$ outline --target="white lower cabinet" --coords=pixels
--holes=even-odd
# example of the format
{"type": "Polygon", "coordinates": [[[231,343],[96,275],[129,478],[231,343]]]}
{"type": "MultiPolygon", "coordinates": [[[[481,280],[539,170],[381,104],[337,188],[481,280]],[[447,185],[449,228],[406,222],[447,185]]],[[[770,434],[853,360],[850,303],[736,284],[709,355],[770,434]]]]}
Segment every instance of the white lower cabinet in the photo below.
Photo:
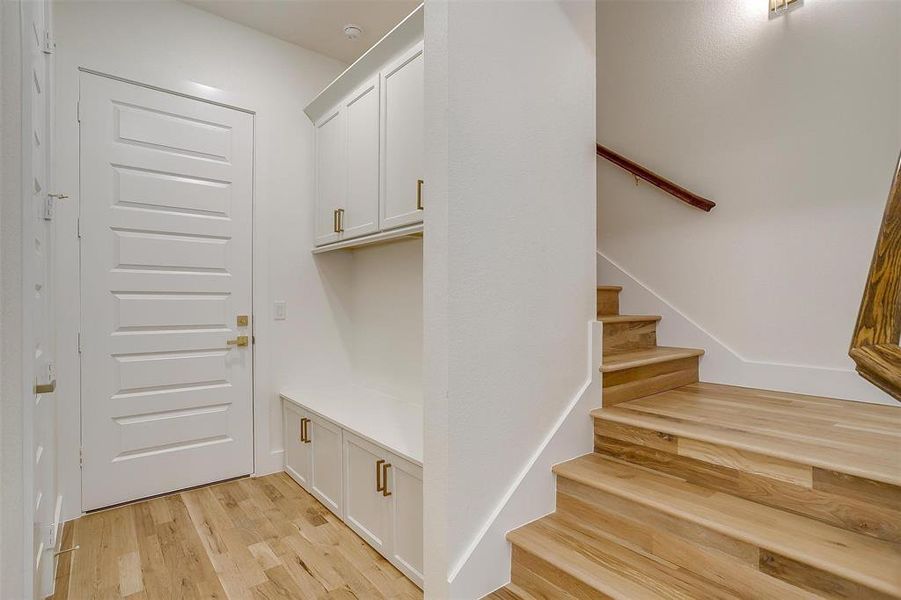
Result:
{"type": "Polygon", "coordinates": [[[422,468],[396,456],[390,456],[392,467],[388,469],[387,485],[390,493],[389,521],[392,531],[392,546],[389,560],[408,577],[421,586],[423,581],[423,499],[422,468]]]}
{"type": "Polygon", "coordinates": [[[342,430],[337,425],[316,416],[311,416],[307,432],[307,436],[310,441],[311,451],[311,477],[310,492],[335,514],[341,517],[343,512],[342,495],[343,482],[341,474],[342,452],[342,430]]]}
{"type": "Polygon", "coordinates": [[[284,442],[284,451],[285,471],[300,485],[310,492],[310,475],[312,466],[310,445],[305,442],[304,429],[306,425],[307,413],[292,403],[283,402],[284,442]]]}
{"type": "Polygon", "coordinates": [[[423,580],[423,523],[422,468],[350,432],[344,431],[344,466],[346,497],[345,522],[409,578],[421,587],[423,580]]]}
{"type": "Polygon", "coordinates": [[[385,457],[386,452],[381,448],[349,433],[344,434],[344,464],[345,486],[348,491],[348,501],[345,508],[345,522],[379,552],[385,554],[390,550],[389,504],[381,486],[382,472],[388,463],[385,457]]]}
{"type": "Polygon", "coordinates": [[[291,403],[285,402],[283,411],[284,419],[285,471],[299,484],[339,517],[343,517],[343,483],[341,475],[342,451],[342,429],[330,422],[310,413],[291,403]]]}
{"type": "Polygon", "coordinates": [[[422,467],[395,454],[386,448],[354,434],[341,426],[285,399],[283,405],[284,422],[285,470],[293,479],[339,517],[368,543],[421,588],[423,582],[423,506],[422,467]]]}

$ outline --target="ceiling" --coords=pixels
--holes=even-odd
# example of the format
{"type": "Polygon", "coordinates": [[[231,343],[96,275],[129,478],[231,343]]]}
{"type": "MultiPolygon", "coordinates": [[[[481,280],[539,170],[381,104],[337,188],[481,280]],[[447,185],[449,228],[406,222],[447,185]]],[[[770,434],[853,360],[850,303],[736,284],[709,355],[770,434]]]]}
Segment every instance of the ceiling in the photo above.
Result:
{"type": "Polygon", "coordinates": [[[198,8],[289,42],[350,64],[355,60],[420,4],[422,0],[182,0],[198,8]],[[355,40],[348,40],[342,31],[347,24],[354,24],[363,28],[363,34],[355,40]]]}

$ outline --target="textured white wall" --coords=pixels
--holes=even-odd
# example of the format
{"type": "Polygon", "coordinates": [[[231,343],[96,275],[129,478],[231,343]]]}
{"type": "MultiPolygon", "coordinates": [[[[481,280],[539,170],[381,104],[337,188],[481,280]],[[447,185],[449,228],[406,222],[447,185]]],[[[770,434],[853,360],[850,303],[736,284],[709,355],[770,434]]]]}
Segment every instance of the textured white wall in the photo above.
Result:
{"type": "Polygon", "coordinates": [[[709,215],[682,204],[646,184],[635,186],[630,175],[599,159],[598,164],[598,248],[614,262],[749,363],[772,365],[784,387],[823,393],[808,384],[828,376],[834,395],[859,398],[848,346],[901,141],[901,2],[891,1],[808,0],[781,18],[768,19],[766,1],[720,0],[686,2],[602,0],[598,2],[598,141],[719,204],[709,215]]]}
{"type": "Polygon", "coordinates": [[[25,520],[23,470],[23,449],[24,439],[22,404],[24,396],[22,364],[22,225],[21,148],[22,138],[20,1],[5,1],[0,4],[0,341],[0,463],[0,598],[22,598],[28,575],[25,545],[26,529],[32,528],[25,520]]]}
{"type": "MultiPolygon", "coordinates": [[[[595,101],[594,2],[438,2],[426,3],[427,199],[425,248],[426,282],[425,338],[428,382],[426,388],[426,548],[443,556],[444,566],[426,563],[426,594],[430,597],[475,598],[507,580],[505,548],[481,558],[480,571],[493,570],[494,580],[474,580],[473,564],[448,574],[465,556],[509,490],[585,382],[586,323],[594,317],[595,241],[595,161],[593,151],[595,101]],[[429,522],[436,514],[443,518],[441,527],[429,522]]],[[[524,518],[553,510],[553,494],[536,498],[521,514],[524,518]]]]}
{"type": "MultiPolygon", "coordinates": [[[[55,165],[59,189],[77,196],[77,130],[75,116],[77,67],[89,68],[255,111],[254,260],[256,471],[261,474],[281,469],[281,412],[277,393],[283,386],[339,380],[350,376],[349,318],[342,300],[350,289],[350,255],[313,259],[311,254],[313,229],[313,127],[301,108],[345,67],[341,63],[281,41],[178,2],[63,2],[56,4],[57,62],[57,141],[55,165]],[[287,321],[273,321],[272,301],[287,300],[287,321]]],[[[66,354],[64,349],[75,348],[75,325],[78,320],[75,235],[61,235],[58,245],[58,289],[62,290],[58,312],[63,327],[59,333],[60,363],[58,372],[61,403],[69,407],[68,422],[78,422],[78,369],[74,354],[66,354]]],[[[61,449],[63,484],[71,493],[65,513],[69,518],[79,512],[78,431],[72,428],[61,449]]],[[[58,232],[74,232],[76,199],[59,205],[58,232]]]]}
{"type": "Polygon", "coordinates": [[[352,326],[351,354],[353,371],[357,383],[367,388],[377,390],[408,402],[422,405],[423,385],[423,278],[422,239],[411,239],[389,244],[361,248],[353,252],[350,297],[350,319],[352,326]]]}

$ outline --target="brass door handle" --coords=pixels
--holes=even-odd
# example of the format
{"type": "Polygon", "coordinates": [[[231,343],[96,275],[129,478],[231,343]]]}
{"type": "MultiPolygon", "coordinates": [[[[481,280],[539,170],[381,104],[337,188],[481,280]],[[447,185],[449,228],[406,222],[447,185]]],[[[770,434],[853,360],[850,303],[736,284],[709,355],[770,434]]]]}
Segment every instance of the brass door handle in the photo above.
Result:
{"type": "Polygon", "coordinates": [[[304,443],[310,443],[311,441],[308,435],[307,425],[310,423],[310,419],[306,418],[301,418],[301,441],[304,443]]]}
{"type": "Polygon", "coordinates": [[[416,194],[417,200],[417,204],[416,206],[417,210],[423,210],[422,189],[424,182],[422,179],[417,179],[417,189],[416,194]]]}
{"type": "Polygon", "coordinates": [[[376,481],[376,492],[383,492],[383,485],[381,481],[381,474],[382,470],[381,468],[385,461],[380,459],[376,461],[375,467],[376,481]]]}
{"type": "Polygon", "coordinates": [[[333,232],[338,232],[338,209],[334,209],[333,212],[333,232]]]}
{"type": "Polygon", "coordinates": [[[242,347],[248,346],[249,340],[248,335],[238,335],[235,339],[231,339],[226,341],[227,345],[233,346],[242,347]]]}
{"type": "MultiPolygon", "coordinates": [[[[387,463],[382,466],[382,494],[386,497],[392,495],[392,492],[388,491],[388,476],[387,469],[393,466],[389,463],[387,463]]],[[[384,462],[383,460],[379,462],[384,462]]]]}
{"type": "Polygon", "coordinates": [[[54,393],[56,386],[56,381],[55,379],[50,382],[45,384],[34,384],[34,394],[45,394],[54,393]]]}
{"type": "Polygon", "coordinates": [[[337,212],[337,227],[336,231],[340,233],[344,231],[344,214],[345,210],[343,208],[339,208],[336,212],[337,212]]]}

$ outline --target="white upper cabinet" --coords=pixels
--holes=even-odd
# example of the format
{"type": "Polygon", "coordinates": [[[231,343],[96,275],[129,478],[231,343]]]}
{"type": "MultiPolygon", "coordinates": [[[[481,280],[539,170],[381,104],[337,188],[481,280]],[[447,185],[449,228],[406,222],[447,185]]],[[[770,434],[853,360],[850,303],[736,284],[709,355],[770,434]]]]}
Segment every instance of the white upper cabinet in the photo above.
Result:
{"type": "Polygon", "coordinates": [[[316,133],[315,159],[316,191],[315,245],[317,253],[345,247],[353,247],[394,237],[421,232],[423,219],[424,115],[423,6],[421,5],[365,53],[303,109],[315,125],[316,133]]]}
{"type": "Polygon", "coordinates": [[[376,75],[347,98],[343,104],[344,117],[346,126],[347,171],[347,187],[342,239],[352,238],[378,231],[379,205],[379,140],[380,128],[379,124],[380,110],[379,79],[376,75]]]}
{"type": "Polygon", "coordinates": [[[380,228],[385,230],[422,221],[422,196],[424,160],[424,97],[423,44],[419,43],[386,67],[381,73],[382,101],[382,194],[380,228]]]}
{"type": "Polygon", "coordinates": [[[339,105],[324,115],[316,124],[315,172],[316,198],[315,243],[319,245],[335,242],[341,240],[340,227],[346,203],[347,184],[346,169],[346,145],[344,113],[339,105]]]}

